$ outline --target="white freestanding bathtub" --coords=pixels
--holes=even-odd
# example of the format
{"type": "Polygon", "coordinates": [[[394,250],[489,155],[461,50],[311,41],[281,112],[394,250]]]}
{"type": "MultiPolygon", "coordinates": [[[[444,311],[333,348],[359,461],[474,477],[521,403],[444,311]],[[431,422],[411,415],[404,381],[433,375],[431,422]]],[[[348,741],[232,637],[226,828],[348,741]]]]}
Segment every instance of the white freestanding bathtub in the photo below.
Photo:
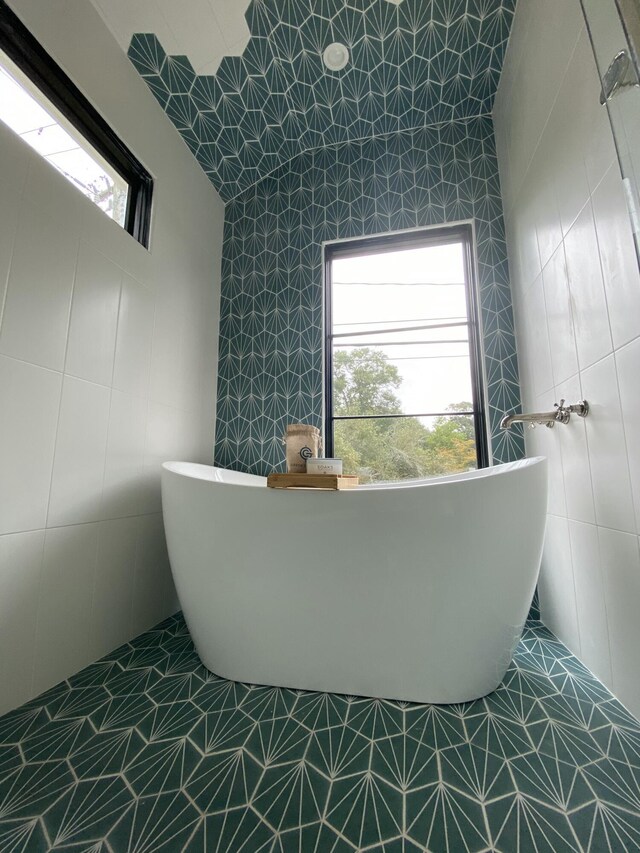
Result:
{"type": "Polygon", "coordinates": [[[259,684],[423,702],[448,703],[472,700],[493,691],[503,678],[519,638],[535,588],[541,556],[546,509],[546,459],[534,458],[463,474],[427,480],[367,486],[344,492],[268,489],[263,477],[188,463],[170,462],[163,465],[162,488],[164,519],[172,571],[184,615],[201,660],[208,669],[225,678],[259,684]]]}

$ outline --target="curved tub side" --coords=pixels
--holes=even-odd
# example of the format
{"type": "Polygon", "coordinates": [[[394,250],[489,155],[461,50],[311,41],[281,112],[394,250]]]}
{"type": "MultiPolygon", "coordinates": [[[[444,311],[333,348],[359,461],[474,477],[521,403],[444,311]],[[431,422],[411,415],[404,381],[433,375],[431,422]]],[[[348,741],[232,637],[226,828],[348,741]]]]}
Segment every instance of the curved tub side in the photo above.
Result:
{"type": "Polygon", "coordinates": [[[230,679],[300,688],[428,702],[462,702],[488,693],[501,682],[520,634],[536,582],[541,553],[546,507],[546,470],[543,462],[483,478],[440,484],[435,488],[383,489],[354,494],[270,490],[206,482],[163,470],[163,502],[169,552],[179,598],[201,659],[210,670],[230,679]]]}

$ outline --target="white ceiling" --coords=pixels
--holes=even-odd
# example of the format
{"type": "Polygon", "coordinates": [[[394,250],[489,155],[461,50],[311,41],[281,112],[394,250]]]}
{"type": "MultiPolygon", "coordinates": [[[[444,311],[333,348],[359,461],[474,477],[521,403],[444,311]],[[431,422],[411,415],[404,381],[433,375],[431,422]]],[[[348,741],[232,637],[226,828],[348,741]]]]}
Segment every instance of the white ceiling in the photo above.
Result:
{"type": "Polygon", "coordinates": [[[223,55],[241,55],[249,39],[249,31],[244,16],[250,0],[170,0],[91,0],[103,19],[126,53],[133,33],[154,33],[160,41],[166,53],[172,55],[186,55],[197,74],[215,74],[223,55]]]}

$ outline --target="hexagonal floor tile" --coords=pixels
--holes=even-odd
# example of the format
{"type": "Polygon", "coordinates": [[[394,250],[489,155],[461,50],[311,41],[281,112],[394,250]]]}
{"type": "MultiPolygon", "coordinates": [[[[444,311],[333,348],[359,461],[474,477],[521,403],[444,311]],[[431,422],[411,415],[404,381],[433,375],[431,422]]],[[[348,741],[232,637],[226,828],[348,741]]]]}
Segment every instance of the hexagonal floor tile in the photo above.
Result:
{"type": "Polygon", "coordinates": [[[452,706],[431,706],[237,684],[201,671],[177,672],[166,661],[190,653],[182,619],[174,618],[69,680],[0,719],[0,849],[18,853],[49,850],[88,853],[133,849],[138,853],[199,853],[204,849],[250,853],[320,853],[364,850],[382,853],[414,853],[418,850],[495,851],[530,850],[554,852],[640,849],[640,726],[609,693],[582,688],[590,676],[546,630],[529,623],[526,641],[500,688],[484,700],[452,706]],[[535,654],[544,658],[544,666],[520,669],[518,660],[535,654]]]}

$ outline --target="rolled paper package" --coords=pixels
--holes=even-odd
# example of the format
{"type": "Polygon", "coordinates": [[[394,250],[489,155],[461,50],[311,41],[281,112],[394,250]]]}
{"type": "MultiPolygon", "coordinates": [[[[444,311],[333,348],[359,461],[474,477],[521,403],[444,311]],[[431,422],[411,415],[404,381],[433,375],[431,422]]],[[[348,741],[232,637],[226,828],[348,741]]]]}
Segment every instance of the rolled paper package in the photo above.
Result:
{"type": "Polygon", "coordinates": [[[286,447],[286,453],[287,473],[303,473],[307,471],[306,463],[309,458],[317,457],[322,445],[320,431],[316,427],[305,424],[289,424],[282,440],[286,447]]]}

